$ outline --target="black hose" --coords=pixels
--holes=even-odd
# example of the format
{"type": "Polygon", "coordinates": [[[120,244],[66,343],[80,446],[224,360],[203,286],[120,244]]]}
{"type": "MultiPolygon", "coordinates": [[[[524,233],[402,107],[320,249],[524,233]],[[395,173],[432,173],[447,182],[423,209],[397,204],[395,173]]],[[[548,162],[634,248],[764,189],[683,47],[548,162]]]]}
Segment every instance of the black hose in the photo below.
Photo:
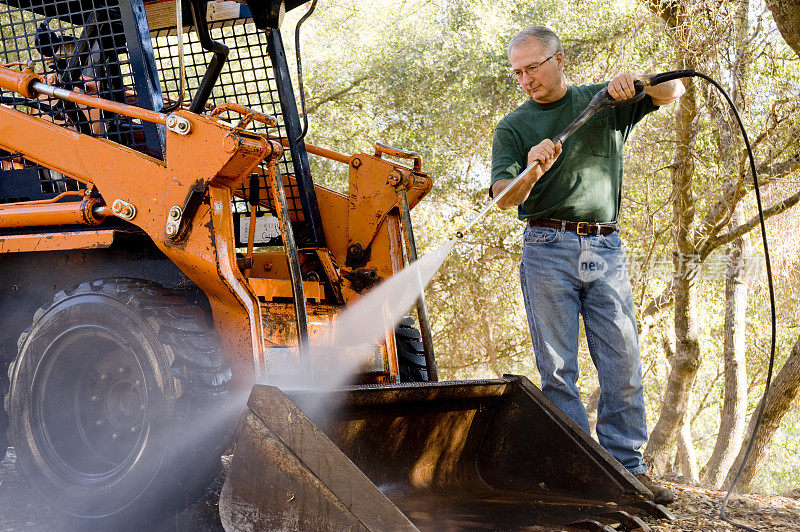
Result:
{"type": "Polygon", "coordinates": [[[297,143],[301,142],[307,134],[308,128],[308,118],[306,110],[306,105],[302,72],[302,68],[300,48],[300,28],[304,21],[312,15],[317,4],[317,0],[313,1],[307,12],[299,19],[295,31],[295,51],[297,63],[298,85],[299,93],[303,115],[303,126],[300,134],[295,141],[297,143]]]}
{"type": "Polygon", "coordinates": [[[189,110],[194,113],[201,114],[204,110],[207,102],[227,60],[229,49],[225,44],[212,39],[206,18],[206,7],[198,0],[191,0],[190,4],[196,33],[203,49],[212,52],[213,56],[190,104],[189,110]]]}
{"type": "Polygon", "coordinates": [[[720,512],[721,519],[738,528],[750,531],[756,531],[756,529],[733,521],[727,516],[725,510],[728,502],[750,456],[753,448],[756,434],[761,422],[773,374],[776,343],[776,308],[771,268],[762,202],[755,163],[750,143],[744,126],[734,103],[724,89],[713,78],[693,70],[679,70],[653,75],[649,81],[650,86],[676,79],[690,77],[699,77],[709,82],[720,91],[727,101],[733,113],[740,128],[747,151],[752,175],[761,231],[770,302],[771,320],[771,345],[767,377],[764,392],[756,415],[756,419],[744,457],[723,500],[720,512]]]}

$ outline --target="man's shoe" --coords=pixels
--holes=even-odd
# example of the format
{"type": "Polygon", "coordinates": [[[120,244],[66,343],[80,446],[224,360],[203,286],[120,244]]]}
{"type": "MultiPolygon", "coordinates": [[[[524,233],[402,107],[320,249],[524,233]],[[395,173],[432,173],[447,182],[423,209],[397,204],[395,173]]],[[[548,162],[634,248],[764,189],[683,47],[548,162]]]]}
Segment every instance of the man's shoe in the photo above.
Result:
{"type": "Polygon", "coordinates": [[[661,504],[665,505],[674,502],[675,497],[673,492],[669,489],[654,483],[652,479],[644,473],[634,475],[637,480],[653,493],[653,502],[657,504],[661,504]]]}

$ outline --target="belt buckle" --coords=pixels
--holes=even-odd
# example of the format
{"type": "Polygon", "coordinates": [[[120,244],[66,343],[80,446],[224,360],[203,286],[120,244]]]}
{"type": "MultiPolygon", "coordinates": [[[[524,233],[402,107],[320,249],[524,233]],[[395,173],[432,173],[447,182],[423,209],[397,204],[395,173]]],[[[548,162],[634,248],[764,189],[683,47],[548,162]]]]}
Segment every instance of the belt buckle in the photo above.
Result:
{"type": "Polygon", "coordinates": [[[588,222],[577,222],[576,231],[577,235],[582,236],[588,236],[592,233],[590,232],[591,224],[588,222]]]}

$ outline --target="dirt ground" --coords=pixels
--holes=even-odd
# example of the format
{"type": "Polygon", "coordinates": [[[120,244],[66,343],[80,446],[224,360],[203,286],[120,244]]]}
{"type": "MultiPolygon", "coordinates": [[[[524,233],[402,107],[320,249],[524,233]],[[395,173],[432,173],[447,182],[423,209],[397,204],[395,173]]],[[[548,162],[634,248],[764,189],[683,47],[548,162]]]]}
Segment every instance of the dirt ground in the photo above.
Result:
{"type": "MultiPolygon", "coordinates": [[[[662,478],[658,480],[674,491],[677,499],[668,509],[677,516],[674,521],[648,521],[654,531],[730,531],[739,529],[719,519],[721,503],[726,493],[707,489],[692,483],[683,483],[678,479],[662,478]]],[[[726,514],[731,520],[761,531],[800,531],[800,488],[782,496],[758,494],[733,494],[728,503],[726,514]]]]}
{"type": "MultiPolygon", "coordinates": [[[[79,526],[53,511],[43,503],[27,481],[19,473],[15,467],[16,454],[10,448],[8,454],[0,465],[0,532],[80,532],[94,530],[79,526]]],[[[222,473],[206,490],[203,498],[190,508],[165,521],[155,528],[149,526],[147,531],[158,532],[215,532],[223,530],[217,511],[217,504],[224,477],[222,473]]]]}
{"type": "MultiPolygon", "coordinates": [[[[14,450],[9,450],[9,454],[0,465],[0,530],[6,532],[36,532],[46,530],[56,532],[80,532],[81,528],[64,520],[40,501],[27,482],[16,470],[14,450]]],[[[668,507],[677,517],[672,521],[645,519],[654,531],[684,531],[688,532],[731,531],[736,529],[719,518],[719,508],[725,493],[706,489],[674,479],[661,478],[661,482],[676,493],[676,502],[668,507]]],[[[736,521],[761,531],[800,531],[800,488],[783,496],[751,494],[732,496],[728,506],[728,516],[736,521]]],[[[216,507],[224,476],[224,471],[206,491],[204,497],[194,506],[167,520],[155,529],[149,528],[155,532],[214,532],[222,530],[216,507]]]]}

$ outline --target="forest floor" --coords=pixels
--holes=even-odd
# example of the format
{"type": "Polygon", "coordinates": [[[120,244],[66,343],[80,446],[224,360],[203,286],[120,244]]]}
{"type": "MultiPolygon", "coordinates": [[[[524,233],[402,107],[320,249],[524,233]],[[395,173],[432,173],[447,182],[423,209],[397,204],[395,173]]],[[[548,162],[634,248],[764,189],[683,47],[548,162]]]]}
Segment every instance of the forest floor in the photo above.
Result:
{"type": "MultiPolygon", "coordinates": [[[[39,500],[28,483],[16,470],[14,450],[9,450],[9,454],[0,464],[0,532],[32,532],[36,531],[75,532],[87,529],[66,521],[53,512],[39,500]]],[[[657,480],[675,492],[677,500],[667,508],[677,517],[672,521],[644,518],[654,531],[684,531],[688,532],[731,531],[736,529],[719,518],[719,508],[725,493],[708,489],[674,478],[661,478],[657,480]]],[[[761,531],[800,531],[800,489],[781,496],[753,494],[734,494],[728,504],[728,516],[736,521],[761,531]]],[[[224,476],[223,472],[206,491],[205,496],[192,507],[163,522],[160,526],[148,529],[154,532],[190,531],[195,532],[214,532],[223,530],[216,508],[224,476]]]]}
{"type": "MultiPolygon", "coordinates": [[[[739,529],[720,519],[720,508],[726,492],[707,489],[696,483],[679,478],[662,478],[657,479],[659,483],[673,490],[677,500],[667,508],[677,517],[673,521],[645,519],[654,531],[731,531],[739,529]]],[[[760,531],[800,531],[800,489],[796,489],[783,495],[747,494],[734,493],[729,500],[726,511],[727,518],[760,531]]]]}

